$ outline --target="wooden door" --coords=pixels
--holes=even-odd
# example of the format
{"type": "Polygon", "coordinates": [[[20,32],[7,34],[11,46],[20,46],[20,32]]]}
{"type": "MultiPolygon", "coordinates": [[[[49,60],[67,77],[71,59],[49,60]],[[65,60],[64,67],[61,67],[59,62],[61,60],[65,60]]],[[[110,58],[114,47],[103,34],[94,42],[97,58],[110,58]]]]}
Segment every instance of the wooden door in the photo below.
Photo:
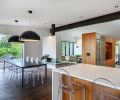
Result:
{"type": "Polygon", "coordinates": [[[86,33],[82,35],[82,62],[86,64],[96,64],[96,33],[94,32],[92,33],[86,33]]]}

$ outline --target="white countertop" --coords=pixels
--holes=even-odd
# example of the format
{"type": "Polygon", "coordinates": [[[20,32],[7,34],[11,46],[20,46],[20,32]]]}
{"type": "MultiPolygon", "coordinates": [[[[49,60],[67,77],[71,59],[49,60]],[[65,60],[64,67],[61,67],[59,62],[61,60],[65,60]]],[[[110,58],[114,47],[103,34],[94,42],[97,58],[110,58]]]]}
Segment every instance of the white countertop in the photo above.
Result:
{"type": "Polygon", "coordinates": [[[76,64],[78,65],[73,65],[65,67],[59,68],[52,71],[54,71],[60,73],[64,73],[58,70],[60,69],[64,69],[67,70],[70,74],[71,76],[81,79],[91,82],[94,82],[95,79],[100,78],[105,78],[111,81],[115,86],[116,87],[114,87],[110,84],[107,82],[103,81],[99,81],[96,83],[113,88],[117,88],[116,89],[120,90],[120,68],[114,68],[102,66],[95,65],[83,64],[76,64]]]}
{"type": "Polygon", "coordinates": [[[62,62],[47,62],[47,64],[56,65],[68,63],[70,62],[64,61],[62,62]]]}

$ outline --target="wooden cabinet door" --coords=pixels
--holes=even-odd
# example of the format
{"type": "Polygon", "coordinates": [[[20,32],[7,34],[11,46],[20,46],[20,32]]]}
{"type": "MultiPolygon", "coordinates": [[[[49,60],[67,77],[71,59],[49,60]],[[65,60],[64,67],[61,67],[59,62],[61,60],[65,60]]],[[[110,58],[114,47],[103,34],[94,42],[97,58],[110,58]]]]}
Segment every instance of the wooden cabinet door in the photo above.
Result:
{"type": "Polygon", "coordinates": [[[95,84],[94,83],[93,96],[93,100],[120,100],[120,91],[110,88],[103,86],[95,84]]]}
{"type": "Polygon", "coordinates": [[[82,62],[86,64],[96,64],[96,33],[85,33],[87,34],[83,34],[82,37],[82,62]]]}

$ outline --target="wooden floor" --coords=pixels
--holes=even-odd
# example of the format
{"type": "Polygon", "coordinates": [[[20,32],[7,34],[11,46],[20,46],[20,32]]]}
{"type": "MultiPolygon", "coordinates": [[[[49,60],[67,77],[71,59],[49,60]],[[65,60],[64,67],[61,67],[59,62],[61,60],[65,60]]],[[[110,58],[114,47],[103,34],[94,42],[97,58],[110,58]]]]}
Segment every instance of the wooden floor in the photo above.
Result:
{"type": "Polygon", "coordinates": [[[52,85],[52,72],[49,68],[48,70],[48,78],[47,82],[44,83],[44,85],[37,83],[38,85],[35,87],[34,87],[31,85],[28,86],[28,84],[25,84],[25,87],[23,88],[22,89],[20,85],[14,85],[14,83],[13,83],[9,81],[9,82],[4,79],[3,78],[1,73],[3,72],[0,71],[1,72],[0,75],[0,100],[51,100],[52,90],[51,91],[52,85]]]}

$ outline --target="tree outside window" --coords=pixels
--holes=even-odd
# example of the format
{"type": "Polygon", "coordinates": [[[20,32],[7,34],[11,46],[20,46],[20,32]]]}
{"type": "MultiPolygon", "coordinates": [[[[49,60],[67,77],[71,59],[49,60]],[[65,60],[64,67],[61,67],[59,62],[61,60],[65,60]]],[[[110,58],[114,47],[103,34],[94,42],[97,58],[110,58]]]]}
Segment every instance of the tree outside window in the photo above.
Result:
{"type": "Polygon", "coordinates": [[[22,53],[23,48],[23,44],[19,43],[8,43],[8,40],[9,36],[5,35],[0,35],[0,59],[4,58],[6,55],[9,55],[13,57],[14,58],[22,58],[22,55],[23,51],[22,53]]]}

